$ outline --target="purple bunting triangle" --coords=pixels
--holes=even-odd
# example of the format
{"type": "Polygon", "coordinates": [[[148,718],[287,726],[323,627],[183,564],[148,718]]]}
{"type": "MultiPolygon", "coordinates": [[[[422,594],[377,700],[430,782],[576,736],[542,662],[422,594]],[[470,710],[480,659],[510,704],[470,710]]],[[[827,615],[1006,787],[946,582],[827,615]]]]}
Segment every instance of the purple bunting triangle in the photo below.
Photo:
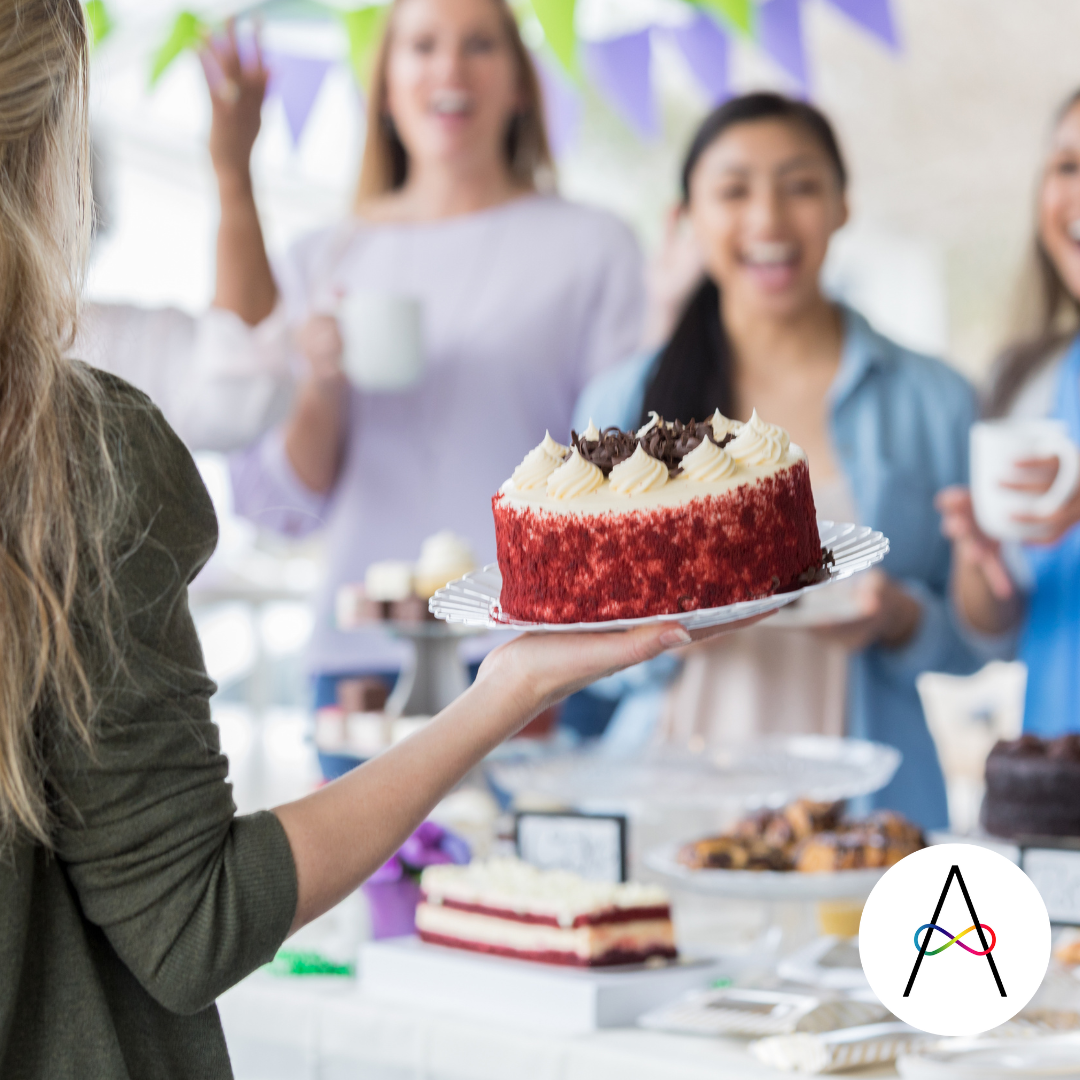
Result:
{"type": "Polygon", "coordinates": [[[801,19],[801,0],[768,0],[757,10],[759,37],[759,44],[786,72],[794,78],[804,92],[809,90],[809,82],[801,19]]]}
{"type": "Polygon", "coordinates": [[[711,104],[718,104],[732,95],[729,81],[730,67],[730,45],[728,37],[712,18],[703,13],[698,13],[689,25],[669,28],[665,32],[677,45],[685,57],[695,77],[706,91],[711,104]]]}
{"type": "Polygon", "coordinates": [[[320,58],[304,57],[277,52],[267,52],[265,58],[270,74],[267,94],[277,94],[282,102],[294,148],[298,146],[326,75],[332,65],[330,60],[320,58]]]}
{"type": "Polygon", "coordinates": [[[900,43],[896,25],[889,0],[829,0],[832,4],[895,51],[899,51],[900,43]]]}
{"type": "Polygon", "coordinates": [[[659,124],[653,94],[651,75],[651,50],[650,33],[648,29],[605,40],[586,43],[584,49],[586,65],[601,92],[616,110],[643,136],[651,138],[659,134],[659,124]]]}
{"type": "Polygon", "coordinates": [[[540,80],[544,106],[545,123],[552,152],[557,159],[573,145],[579,132],[582,110],[580,98],[561,75],[554,71],[540,57],[533,57],[540,80]]]}

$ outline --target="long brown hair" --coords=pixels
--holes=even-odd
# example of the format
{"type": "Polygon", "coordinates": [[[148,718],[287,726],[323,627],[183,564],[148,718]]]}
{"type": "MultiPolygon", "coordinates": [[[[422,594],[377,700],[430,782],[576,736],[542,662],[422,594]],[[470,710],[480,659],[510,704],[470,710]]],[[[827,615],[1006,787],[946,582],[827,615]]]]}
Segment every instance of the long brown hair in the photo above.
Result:
{"type": "MultiPolygon", "coordinates": [[[[354,206],[357,211],[368,201],[404,186],[408,172],[408,154],[395,129],[388,107],[388,66],[397,12],[406,0],[393,0],[377,52],[368,95],[366,138],[354,206]]],[[[505,136],[505,155],[512,177],[523,186],[533,188],[546,186],[555,172],[544,120],[543,99],[538,75],[520,35],[516,19],[506,0],[490,0],[498,9],[518,73],[523,104],[512,119],[505,136]]]]}
{"type": "MultiPolygon", "coordinates": [[[[1037,221],[1036,228],[1022,282],[1018,306],[1020,339],[1005,350],[993,365],[990,389],[986,404],[987,415],[995,417],[1004,415],[1025,383],[1036,374],[1080,327],[1080,300],[1071,293],[1042,242],[1037,221]]],[[[1080,101],[1080,89],[1072,93],[1055,113],[1054,124],[1055,129],[1080,101]]]]}
{"type": "Polygon", "coordinates": [[[0,0],[0,636],[0,853],[20,829],[47,846],[50,841],[50,807],[46,789],[46,747],[66,732],[89,742],[95,695],[83,644],[108,642],[115,657],[113,587],[107,550],[125,499],[106,443],[101,392],[89,369],[64,358],[73,338],[89,236],[91,196],[87,108],[88,43],[80,0],[0,0]]]}

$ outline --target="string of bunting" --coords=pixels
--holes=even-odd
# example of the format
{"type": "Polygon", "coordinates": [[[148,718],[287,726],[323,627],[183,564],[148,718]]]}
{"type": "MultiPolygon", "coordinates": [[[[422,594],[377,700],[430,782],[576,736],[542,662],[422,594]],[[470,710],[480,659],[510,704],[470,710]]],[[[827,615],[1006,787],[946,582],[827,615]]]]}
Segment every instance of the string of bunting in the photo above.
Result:
{"type": "MultiPolygon", "coordinates": [[[[803,31],[803,9],[807,3],[827,3],[895,53],[901,50],[900,40],[890,0],[682,0],[687,19],[679,25],[654,25],[602,40],[582,40],[576,29],[577,0],[521,0],[513,5],[520,19],[535,19],[543,35],[543,45],[535,50],[555,152],[559,153],[574,142],[580,123],[582,88],[590,83],[619,117],[644,139],[657,138],[661,128],[652,74],[654,50],[659,42],[678,49],[711,104],[730,97],[730,57],[733,41],[751,42],[763,51],[791,78],[795,92],[807,96],[812,89],[803,31]]],[[[271,75],[268,93],[280,97],[294,145],[298,145],[333,60],[268,49],[266,59],[271,75]]],[[[361,88],[366,87],[388,11],[386,4],[375,1],[346,11],[314,0],[304,6],[327,19],[337,19],[347,35],[349,65],[361,88]]],[[[201,49],[223,22],[218,18],[185,9],[176,13],[150,59],[149,84],[152,88],[182,53],[201,49]]],[[[115,25],[105,0],[83,0],[94,48],[106,41],[115,25]]],[[[264,23],[274,20],[276,0],[267,0],[243,14],[256,14],[264,23]]]]}

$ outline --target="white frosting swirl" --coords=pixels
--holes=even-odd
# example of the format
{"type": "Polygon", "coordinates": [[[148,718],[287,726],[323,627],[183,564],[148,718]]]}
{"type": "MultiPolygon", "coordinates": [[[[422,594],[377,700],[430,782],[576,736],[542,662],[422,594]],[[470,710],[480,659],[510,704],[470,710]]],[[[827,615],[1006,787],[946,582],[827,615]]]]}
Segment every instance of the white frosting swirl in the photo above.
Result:
{"type": "Polygon", "coordinates": [[[590,418],[588,426],[582,434],[582,438],[590,442],[599,441],[601,434],[600,430],[596,428],[591,417],[590,418]]]}
{"type": "Polygon", "coordinates": [[[657,426],[660,421],[659,414],[655,411],[650,411],[648,422],[636,432],[636,437],[639,439],[643,438],[647,433],[657,426]]]}
{"type": "Polygon", "coordinates": [[[638,495],[663,486],[668,481],[668,469],[663,463],[648,455],[639,443],[631,457],[614,466],[609,477],[611,490],[616,493],[629,496],[638,495]]]}
{"type": "Polygon", "coordinates": [[[571,452],[569,458],[548,476],[546,489],[548,496],[558,499],[571,499],[588,494],[598,489],[604,481],[603,473],[597,466],[585,460],[575,448],[571,452]]]}
{"type": "Polygon", "coordinates": [[[719,442],[728,434],[736,435],[741,431],[744,425],[740,422],[729,418],[723,415],[717,407],[711,420],[714,436],[719,442]]]}
{"type": "Polygon", "coordinates": [[[517,490],[526,491],[538,488],[544,484],[554,471],[560,467],[569,453],[569,448],[560,445],[546,432],[543,442],[529,452],[513,473],[510,483],[517,490]]]}
{"type": "Polygon", "coordinates": [[[728,454],[742,464],[762,466],[780,464],[790,445],[789,435],[782,428],[762,421],[754,409],[751,419],[725,448],[728,454]]]}
{"type": "Polygon", "coordinates": [[[736,462],[727,452],[706,438],[698,446],[683,457],[680,463],[686,479],[697,482],[711,482],[724,479],[732,475],[737,469],[736,462]]]}

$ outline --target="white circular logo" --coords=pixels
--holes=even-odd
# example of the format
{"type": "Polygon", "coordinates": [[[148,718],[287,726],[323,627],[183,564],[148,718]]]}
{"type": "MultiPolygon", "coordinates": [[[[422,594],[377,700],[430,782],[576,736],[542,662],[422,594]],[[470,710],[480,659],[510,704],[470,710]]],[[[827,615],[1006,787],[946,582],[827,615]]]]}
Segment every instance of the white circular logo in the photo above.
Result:
{"type": "Polygon", "coordinates": [[[860,923],[859,946],[863,969],[875,995],[900,1019],[924,1031],[943,1036],[976,1035],[1011,1019],[1029,1002],[1043,980],[1050,958],[1051,936],[1048,913],[1036,887],[1020,868],[992,850],[968,844],[945,844],[925,848],[904,858],[882,877],[867,900],[860,923]]]}

